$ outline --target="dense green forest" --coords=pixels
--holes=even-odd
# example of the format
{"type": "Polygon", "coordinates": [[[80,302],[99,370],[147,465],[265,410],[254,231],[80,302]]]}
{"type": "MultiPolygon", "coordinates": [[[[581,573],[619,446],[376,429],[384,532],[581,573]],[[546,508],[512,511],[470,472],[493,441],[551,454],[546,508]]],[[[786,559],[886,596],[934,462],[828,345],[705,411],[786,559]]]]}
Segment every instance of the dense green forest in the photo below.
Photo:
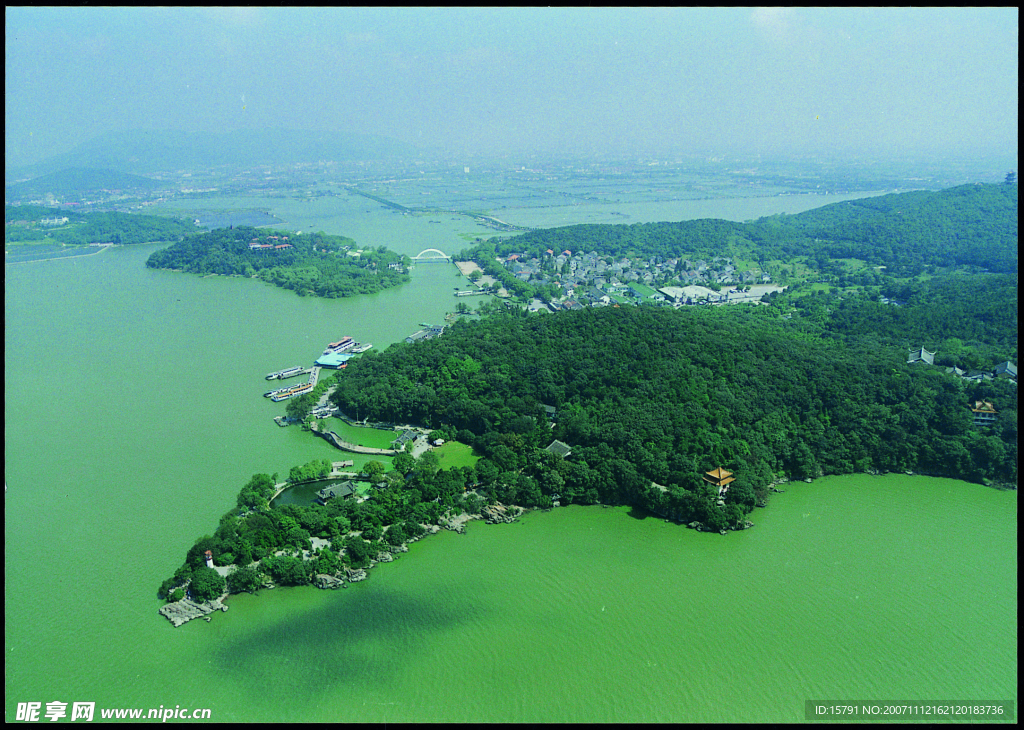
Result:
{"type": "Polygon", "coordinates": [[[541,258],[546,250],[581,252],[595,251],[602,256],[650,256],[702,258],[726,256],[768,261],[800,256],[823,265],[830,259],[855,258],[903,272],[917,273],[924,265],[950,268],[970,266],[1002,273],[1017,272],[1017,184],[972,184],[940,191],[916,191],[836,203],[795,215],[780,214],[744,224],[715,219],[624,225],[586,224],[533,231],[501,240],[494,239],[460,255],[483,263],[492,261],[495,254],[525,253],[541,258]]]}
{"type": "Polygon", "coordinates": [[[298,234],[280,231],[267,231],[249,227],[234,227],[192,236],[166,249],[153,253],[147,261],[148,267],[180,270],[192,273],[231,275],[255,277],[300,294],[335,298],[375,292],[407,282],[406,261],[402,256],[385,248],[355,250],[355,242],[348,238],[320,233],[298,234]]]}
{"type": "Polygon", "coordinates": [[[791,312],[821,328],[824,336],[837,338],[865,349],[887,347],[906,350],[921,347],[937,352],[935,364],[970,369],[991,369],[993,364],[1008,360],[1017,362],[1018,313],[1017,309],[1018,279],[1016,274],[969,274],[958,272],[929,278],[904,280],[881,276],[876,287],[860,292],[813,290],[812,284],[799,284],[765,298],[778,313],[791,312]]]}
{"type": "Polygon", "coordinates": [[[68,209],[26,205],[22,206],[5,206],[5,244],[44,241],[68,245],[86,245],[92,243],[136,244],[153,242],[176,241],[197,231],[192,221],[178,218],[111,212],[78,212],[68,209]],[[41,225],[40,220],[67,217],[69,222],[63,226],[50,228],[41,225]]]}
{"type": "Polygon", "coordinates": [[[747,507],[764,498],[770,482],[780,477],[803,478],[854,472],[914,470],[974,480],[1016,481],[1016,392],[1014,384],[996,380],[970,385],[936,367],[906,365],[906,349],[840,338],[810,318],[786,321],[769,307],[691,308],[607,307],[530,318],[512,312],[456,325],[441,339],[393,348],[349,366],[333,398],[345,412],[363,418],[418,422],[449,430],[487,456],[476,465],[483,482],[493,484],[498,498],[525,505],[546,504],[557,493],[563,502],[633,503],[686,520],[730,514],[707,512],[709,495],[700,474],[719,465],[737,473],[737,488],[729,494],[747,507]],[[996,428],[979,432],[971,423],[968,400],[985,397],[995,403],[1001,417],[996,428]],[[554,438],[570,444],[574,452],[564,462],[542,452],[554,438]],[[556,406],[559,415],[552,431],[543,415],[542,405],[556,406]],[[669,490],[650,489],[652,481],[669,490]]]}

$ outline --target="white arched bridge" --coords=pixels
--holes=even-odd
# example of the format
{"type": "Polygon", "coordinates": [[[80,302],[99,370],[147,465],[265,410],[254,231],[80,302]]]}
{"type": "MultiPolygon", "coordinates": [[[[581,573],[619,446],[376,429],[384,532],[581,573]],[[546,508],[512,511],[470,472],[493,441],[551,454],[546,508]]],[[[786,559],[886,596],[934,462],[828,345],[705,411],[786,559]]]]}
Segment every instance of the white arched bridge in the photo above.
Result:
{"type": "Polygon", "coordinates": [[[411,257],[412,262],[442,262],[449,263],[452,259],[446,254],[438,249],[430,248],[420,252],[417,256],[411,257]]]}

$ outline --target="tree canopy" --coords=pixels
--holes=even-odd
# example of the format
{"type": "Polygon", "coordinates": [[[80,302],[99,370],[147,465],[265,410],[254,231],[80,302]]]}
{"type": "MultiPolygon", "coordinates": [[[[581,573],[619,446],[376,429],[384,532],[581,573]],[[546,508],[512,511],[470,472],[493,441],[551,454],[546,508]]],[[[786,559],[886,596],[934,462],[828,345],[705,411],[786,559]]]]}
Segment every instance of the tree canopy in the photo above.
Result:
{"type": "MultiPolygon", "coordinates": [[[[1012,385],[996,382],[981,386],[1013,420],[994,434],[973,428],[968,407],[972,386],[935,368],[907,366],[906,348],[871,337],[844,339],[812,319],[783,320],[769,307],[661,309],[642,307],[610,307],[536,317],[506,314],[456,325],[441,339],[393,348],[350,366],[333,397],[339,407],[384,420],[417,422],[452,429],[486,455],[475,469],[486,481],[505,480],[516,494],[556,493],[571,500],[596,495],[602,502],[650,504],[649,482],[701,494],[701,473],[722,465],[762,496],[769,482],[780,476],[799,478],[873,470],[892,471],[917,470],[970,479],[1016,480],[1016,396],[1012,385]],[[554,438],[570,444],[574,453],[564,461],[554,461],[540,452],[554,438]],[[554,430],[549,429],[543,405],[558,409],[554,430]]],[[[749,501],[746,491],[737,490],[735,500],[749,501]]]]}

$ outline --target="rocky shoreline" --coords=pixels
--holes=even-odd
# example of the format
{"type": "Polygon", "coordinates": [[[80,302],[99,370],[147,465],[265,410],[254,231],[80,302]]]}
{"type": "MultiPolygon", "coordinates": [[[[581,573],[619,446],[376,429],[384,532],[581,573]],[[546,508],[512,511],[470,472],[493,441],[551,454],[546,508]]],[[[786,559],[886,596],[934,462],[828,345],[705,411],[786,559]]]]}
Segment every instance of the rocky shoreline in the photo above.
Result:
{"type": "Polygon", "coordinates": [[[159,613],[171,621],[174,627],[178,627],[191,620],[198,618],[204,618],[207,622],[211,621],[208,615],[217,610],[227,611],[229,607],[222,602],[229,594],[225,593],[216,599],[200,603],[187,598],[167,604],[159,609],[159,613]]]}
{"type": "MultiPolygon", "coordinates": [[[[440,525],[421,525],[425,530],[424,534],[378,552],[366,568],[356,568],[346,567],[332,574],[317,573],[310,584],[323,590],[334,590],[347,587],[348,583],[360,582],[368,577],[367,571],[380,563],[393,562],[398,554],[409,552],[408,544],[445,529],[461,533],[465,533],[465,524],[472,520],[483,520],[488,524],[512,523],[520,518],[527,510],[515,505],[506,506],[499,503],[486,507],[476,514],[463,513],[446,518],[440,525]]],[[[210,622],[209,614],[217,610],[227,611],[229,607],[222,602],[229,594],[225,593],[220,598],[202,603],[186,598],[166,604],[159,609],[159,613],[169,620],[176,628],[196,618],[202,618],[210,622]]],[[[330,548],[329,541],[318,541],[322,544],[312,544],[313,549],[325,547],[330,548]]],[[[262,587],[269,590],[277,587],[272,581],[266,581],[262,587]]],[[[307,560],[312,557],[312,551],[303,551],[302,557],[307,560]]]]}

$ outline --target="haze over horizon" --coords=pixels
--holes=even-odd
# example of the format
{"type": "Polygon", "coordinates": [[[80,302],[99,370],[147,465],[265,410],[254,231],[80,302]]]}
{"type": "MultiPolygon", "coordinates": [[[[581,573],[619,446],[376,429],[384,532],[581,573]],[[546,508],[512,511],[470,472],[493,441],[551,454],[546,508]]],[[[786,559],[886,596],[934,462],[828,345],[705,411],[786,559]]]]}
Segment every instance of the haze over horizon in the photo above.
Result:
{"type": "Polygon", "coordinates": [[[891,9],[733,8],[720,9],[426,8],[15,8],[7,9],[5,28],[5,152],[7,166],[27,165],[63,153],[106,133],[140,129],[203,132],[279,128],[389,136],[427,151],[469,155],[659,152],[728,155],[908,156],[994,154],[1016,162],[1018,133],[1018,14],[1016,8],[891,9]]]}

